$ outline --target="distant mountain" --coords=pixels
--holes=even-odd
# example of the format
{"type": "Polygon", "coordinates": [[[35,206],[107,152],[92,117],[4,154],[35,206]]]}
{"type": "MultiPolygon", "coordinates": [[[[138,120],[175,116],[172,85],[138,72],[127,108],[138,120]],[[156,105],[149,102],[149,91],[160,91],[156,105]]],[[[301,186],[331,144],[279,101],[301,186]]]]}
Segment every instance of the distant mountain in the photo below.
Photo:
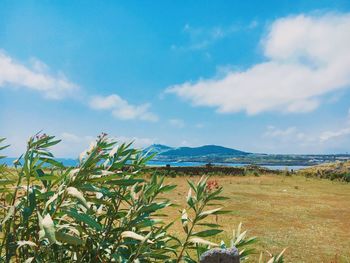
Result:
{"type": "Polygon", "coordinates": [[[241,156],[249,154],[249,153],[241,151],[234,149],[224,147],[215,145],[204,145],[206,146],[196,147],[187,147],[171,148],[165,151],[160,152],[159,155],[163,156],[172,157],[186,157],[207,156],[241,156]]]}
{"type": "Polygon", "coordinates": [[[154,144],[144,149],[144,152],[147,152],[152,154],[155,153],[159,154],[175,149],[172,147],[160,144],[154,144]]]}

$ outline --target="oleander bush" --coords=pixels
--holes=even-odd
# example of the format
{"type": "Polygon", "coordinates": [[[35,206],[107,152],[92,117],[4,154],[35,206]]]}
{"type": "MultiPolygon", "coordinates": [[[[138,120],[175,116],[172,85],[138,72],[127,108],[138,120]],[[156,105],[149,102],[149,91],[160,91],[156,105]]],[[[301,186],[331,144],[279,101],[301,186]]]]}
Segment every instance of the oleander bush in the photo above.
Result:
{"type": "MultiPolygon", "coordinates": [[[[50,149],[61,141],[45,134],[37,134],[28,140],[26,152],[14,163],[14,167],[0,166],[0,220],[1,224],[0,245],[0,262],[172,262],[198,262],[200,255],[212,247],[220,246],[225,247],[225,243],[217,244],[210,240],[222,231],[219,225],[206,223],[208,217],[228,213],[220,208],[220,202],[228,198],[221,196],[222,188],[215,182],[203,177],[196,183],[189,181],[189,191],[186,199],[187,205],[181,212],[181,221],[184,233],[176,237],[171,230],[173,223],[165,224],[162,210],[174,204],[165,198],[167,192],[174,189],[175,185],[165,184],[164,178],[155,174],[150,177],[144,176],[142,172],[147,161],[153,157],[132,148],[130,144],[118,144],[102,133],[89,149],[81,154],[77,167],[66,167],[55,159],[50,149]]],[[[233,235],[231,244],[239,248],[241,259],[245,260],[252,251],[249,247],[257,239],[246,237],[246,231],[242,232],[240,225],[233,235]]],[[[270,262],[283,262],[282,254],[276,257],[271,256],[270,262]]],[[[8,146],[0,146],[1,151],[8,146]]],[[[0,139],[0,143],[4,144],[4,139],[0,139]]]]}

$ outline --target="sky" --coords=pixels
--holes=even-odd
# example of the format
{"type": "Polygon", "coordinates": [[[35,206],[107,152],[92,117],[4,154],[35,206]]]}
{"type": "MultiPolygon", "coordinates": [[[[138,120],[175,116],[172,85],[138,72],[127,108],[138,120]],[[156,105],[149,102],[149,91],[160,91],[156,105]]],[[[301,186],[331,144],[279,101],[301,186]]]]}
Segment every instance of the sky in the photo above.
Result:
{"type": "Polygon", "coordinates": [[[177,146],[221,145],[251,152],[268,153],[350,153],[350,2],[345,0],[293,1],[169,1],[10,1],[0,0],[0,137],[6,137],[11,146],[5,153],[14,158],[24,150],[27,139],[38,131],[57,136],[63,141],[53,150],[57,157],[77,157],[99,133],[103,132],[120,141],[133,141],[136,147],[145,147],[154,143],[177,146]]]}

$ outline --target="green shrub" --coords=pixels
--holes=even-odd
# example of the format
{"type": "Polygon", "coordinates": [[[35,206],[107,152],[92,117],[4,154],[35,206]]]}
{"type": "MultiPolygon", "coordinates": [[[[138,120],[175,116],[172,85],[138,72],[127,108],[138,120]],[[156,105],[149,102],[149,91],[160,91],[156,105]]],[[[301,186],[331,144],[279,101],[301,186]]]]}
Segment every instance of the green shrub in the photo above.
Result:
{"type": "Polygon", "coordinates": [[[171,170],[168,172],[168,176],[170,176],[172,178],[176,178],[177,174],[175,171],[171,170]]]}
{"type": "Polygon", "coordinates": [[[350,173],[348,173],[343,176],[343,180],[346,182],[350,182],[350,173]]]}
{"type": "MultiPolygon", "coordinates": [[[[2,202],[0,209],[1,230],[0,249],[1,262],[121,262],[196,262],[201,254],[217,244],[206,239],[222,232],[219,225],[203,223],[203,220],[210,216],[228,213],[216,204],[228,198],[221,196],[222,186],[208,187],[207,178],[201,178],[197,184],[188,181],[190,189],[187,198],[187,207],[182,210],[181,221],[185,234],[183,239],[168,233],[173,223],[167,224],[162,222],[161,210],[173,204],[162,195],[176,187],[164,183],[164,177],[160,177],[155,174],[148,178],[140,173],[151,156],[144,156],[140,151],[130,148],[130,144],[117,145],[115,141],[110,141],[104,133],[88,149],[80,155],[79,166],[68,168],[59,163],[50,152],[50,148],[60,142],[52,136],[37,134],[28,141],[26,152],[16,161],[13,168],[1,167],[0,193],[2,202]],[[218,208],[210,209],[206,208],[213,205],[218,208]]],[[[235,244],[240,250],[242,260],[252,252],[243,248],[254,242],[255,238],[246,238],[244,231],[235,237],[235,244]]]]}

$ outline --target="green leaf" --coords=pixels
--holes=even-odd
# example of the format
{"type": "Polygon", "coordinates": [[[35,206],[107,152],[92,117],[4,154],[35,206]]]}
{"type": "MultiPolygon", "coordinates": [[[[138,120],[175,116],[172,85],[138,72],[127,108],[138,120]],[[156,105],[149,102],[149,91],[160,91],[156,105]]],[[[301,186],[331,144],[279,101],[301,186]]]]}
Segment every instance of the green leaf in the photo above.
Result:
{"type": "Polygon", "coordinates": [[[57,240],[63,243],[67,243],[73,245],[84,245],[85,242],[79,237],[58,231],[57,233],[56,231],[56,236],[57,240]]]}
{"type": "Polygon", "coordinates": [[[32,214],[36,206],[36,200],[35,189],[30,189],[29,192],[29,206],[24,208],[22,212],[23,216],[23,220],[25,221],[29,220],[28,219],[32,214]]]}
{"type": "MultiPolygon", "coordinates": [[[[10,146],[8,145],[4,145],[6,146],[0,146],[0,151],[10,146]]],[[[1,143],[7,139],[4,138],[0,138],[0,143],[1,143]]],[[[3,158],[5,158],[1,156],[0,159],[3,158]]]]}
{"type": "Polygon", "coordinates": [[[4,145],[6,146],[2,146],[1,145],[0,150],[2,150],[6,148],[10,146],[8,145],[4,145]]]}
{"type": "Polygon", "coordinates": [[[170,205],[170,203],[166,201],[167,202],[157,203],[153,203],[147,206],[142,207],[140,210],[140,212],[144,213],[146,212],[151,213],[164,208],[170,205]]]}
{"type": "Polygon", "coordinates": [[[88,181],[93,182],[103,182],[107,181],[107,182],[113,179],[120,178],[122,177],[122,174],[118,174],[112,173],[111,174],[103,175],[89,179],[88,181]]]}
{"type": "Polygon", "coordinates": [[[42,148],[47,148],[55,145],[59,143],[60,142],[62,141],[60,140],[54,140],[56,141],[51,141],[50,143],[50,141],[46,143],[41,145],[42,148]]]}
{"type": "Polygon", "coordinates": [[[193,190],[196,194],[197,193],[197,189],[193,182],[191,180],[187,180],[187,181],[189,185],[193,190]]]}
{"type": "Polygon", "coordinates": [[[163,260],[164,263],[165,261],[166,260],[170,258],[170,256],[156,253],[147,253],[146,256],[150,258],[161,260],[163,260]]]}
{"type": "Polygon", "coordinates": [[[5,179],[0,179],[0,184],[1,186],[4,185],[14,184],[16,181],[15,180],[5,179]]]}
{"type": "Polygon", "coordinates": [[[186,201],[189,206],[190,207],[195,210],[196,210],[195,205],[195,200],[192,196],[192,191],[191,191],[192,189],[190,188],[188,193],[187,196],[186,201]]]}
{"type": "Polygon", "coordinates": [[[122,179],[118,180],[112,180],[108,182],[110,184],[124,186],[130,186],[135,184],[138,183],[144,182],[144,179],[122,179]]]}
{"type": "Polygon", "coordinates": [[[65,168],[63,164],[62,163],[50,158],[39,158],[43,163],[50,164],[55,167],[63,169],[64,168],[65,168]]]}
{"type": "Polygon", "coordinates": [[[187,255],[183,256],[183,259],[185,263],[197,263],[197,261],[191,258],[187,251],[186,252],[187,255]]]}
{"type": "Polygon", "coordinates": [[[214,229],[208,229],[210,230],[206,230],[199,232],[197,232],[192,235],[196,236],[201,237],[206,237],[216,235],[222,232],[224,230],[214,229]]]}
{"type": "Polygon", "coordinates": [[[46,175],[42,169],[37,169],[36,172],[37,176],[36,177],[38,180],[42,181],[43,184],[46,189],[48,186],[48,182],[53,181],[58,179],[58,177],[54,175],[46,175]]]}
{"type": "Polygon", "coordinates": [[[101,231],[102,230],[102,226],[92,218],[89,215],[85,214],[79,213],[75,210],[71,209],[71,210],[65,212],[69,215],[69,216],[75,219],[80,222],[82,222],[97,230],[97,231],[101,231]]]}
{"type": "Polygon", "coordinates": [[[113,174],[111,175],[94,178],[89,179],[90,182],[105,182],[106,180],[106,183],[115,185],[128,186],[133,185],[137,183],[144,182],[144,179],[128,179],[110,180],[115,178],[119,178],[122,176],[119,174],[113,174]]]}
{"type": "Polygon", "coordinates": [[[206,223],[200,223],[196,225],[204,226],[212,228],[216,227],[220,227],[222,226],[218,224],[206,223]]]}
{"type": "Polygon", "coordinates": [[[178,186],[176,185],[167,185],[162,187],[158,190],[163,193],[166,192],[170,191],[176,188],[178,186]]]}

